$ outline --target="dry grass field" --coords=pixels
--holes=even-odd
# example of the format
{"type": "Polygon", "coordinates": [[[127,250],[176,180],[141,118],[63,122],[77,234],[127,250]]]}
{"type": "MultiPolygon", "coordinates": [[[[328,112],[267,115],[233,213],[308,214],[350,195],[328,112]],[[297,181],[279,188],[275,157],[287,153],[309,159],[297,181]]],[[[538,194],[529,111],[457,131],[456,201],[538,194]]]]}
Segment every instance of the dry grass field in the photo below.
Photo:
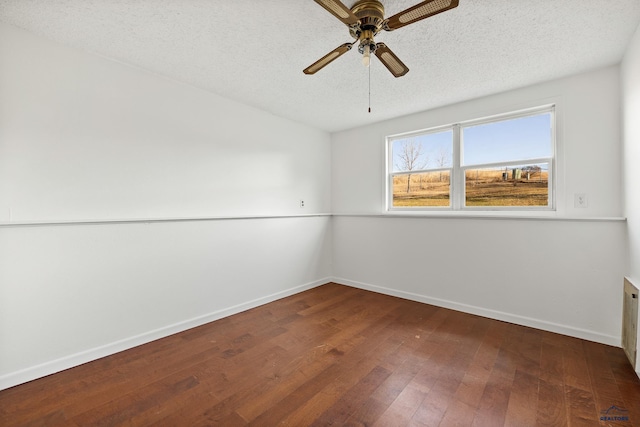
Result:
{"type": "MultiPolygon", "coordinates": [[[[466,199],[466,206],[546,206],[548,202],[548,173],[543,170],[528,175],[524,171],[518,179],[514,179],[512,171],[508,172],[505,177],[503,170],[467,170],[466,175],[466,183],[465,187],[466,199]]],[[[394,177],[393,207],[412,207],[449,206],[449,172],[432,172],[430,173],[412,174],[409,187],[407,181],[408,175],[394,177]]]]}

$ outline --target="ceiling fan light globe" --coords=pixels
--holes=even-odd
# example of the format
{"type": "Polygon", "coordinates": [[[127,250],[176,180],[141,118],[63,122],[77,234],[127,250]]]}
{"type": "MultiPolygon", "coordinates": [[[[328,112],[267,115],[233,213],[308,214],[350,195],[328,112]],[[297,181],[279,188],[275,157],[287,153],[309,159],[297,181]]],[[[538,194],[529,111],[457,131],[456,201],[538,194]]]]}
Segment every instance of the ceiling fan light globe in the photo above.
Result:
{"type": "Polygon", "coordinates": [[[365,67],[369,67],[370,65],[370,56],[371,52],[370,47],[369,45],[365,45],[364,48],[363,56],[362,60],[363,64],[365,67]]]}

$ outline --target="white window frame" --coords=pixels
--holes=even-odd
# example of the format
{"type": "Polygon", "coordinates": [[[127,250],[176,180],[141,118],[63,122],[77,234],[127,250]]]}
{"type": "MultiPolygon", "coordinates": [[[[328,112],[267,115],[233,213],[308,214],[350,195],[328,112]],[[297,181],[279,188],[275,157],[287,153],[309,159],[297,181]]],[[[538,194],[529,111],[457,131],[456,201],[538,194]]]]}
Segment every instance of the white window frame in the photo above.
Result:
{"type": "Polygon", "coordinates": [[[557,132],[556,121],[556,104],[549,104],[541,106],[489,116],[431,128],[387,136],[385,145],[386,149],[386,182],[385,195],[387,212],[431,212],[464,211],[475,212],[498,211],[509,212],[556,211],[556,178],[557,157],[556,136],[557,132]],[[538,158],[516,160],[492,163],[467,165],[462,166],[462,128],[531,116],[545,113],[551,113],[551,156],[538,158]],[[548,163],[548,206],[465,206],[465,170],[538,164],[548,163]],[[392,146],[394,141],[415,136],[442,132],[452,130],[452,166],[445,168],[433,168],[400,172],[393,172],[393,159],[392,146]],[[450,171],[450,202],[448,206],[393,207],[393,177],[402,175],[439,172],[440,171],[450,171]]]}

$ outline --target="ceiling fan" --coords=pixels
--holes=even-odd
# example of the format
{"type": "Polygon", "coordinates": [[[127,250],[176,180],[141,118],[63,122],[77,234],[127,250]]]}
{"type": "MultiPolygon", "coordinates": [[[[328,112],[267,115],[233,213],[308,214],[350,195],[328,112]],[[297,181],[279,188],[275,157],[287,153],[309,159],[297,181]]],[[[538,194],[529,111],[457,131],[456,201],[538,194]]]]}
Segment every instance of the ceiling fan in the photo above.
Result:
{"type": "Polygon", "coordinates": [[[339,0],[313,0],[349,27],[350,35],[356,40],[341,45],[302,71],[306,74],[314,74],[321,69],[351,49],[355,43],[359,42],[358,50],[363,56],[363,64],[369,67],[371,54],[375,55],[395,77],[401,77],[409,71],[408,67],[383,43],[375,43],[374,38],[381,30],[392,31],[405,26],[440,13],[458,6],[459,0],[426,0],[415,5],[386,19],[384,17],[384,5],[378,0],[359,0],[350,9],[339,0]]]}

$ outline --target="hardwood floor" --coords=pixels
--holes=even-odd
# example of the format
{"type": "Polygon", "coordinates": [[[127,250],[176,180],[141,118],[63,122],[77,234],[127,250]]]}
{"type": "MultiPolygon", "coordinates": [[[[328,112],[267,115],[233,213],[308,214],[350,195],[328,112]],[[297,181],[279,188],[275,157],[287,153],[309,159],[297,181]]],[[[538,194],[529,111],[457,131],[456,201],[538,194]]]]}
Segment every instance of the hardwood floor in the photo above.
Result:
{"type": "Polygon", "coordinates": [[[559,426],[640,425],[640,383],[621,349],[334,284],[328,284],[299,294],[41,379],[0,392],[0,424],[4,426],[106,426],[129,425],[190,426],[220,425],[289,426],[559,426]],[[600,422],[605,411],[615,405],[609,416],[627,416],[630,421],[600,422]]]}

